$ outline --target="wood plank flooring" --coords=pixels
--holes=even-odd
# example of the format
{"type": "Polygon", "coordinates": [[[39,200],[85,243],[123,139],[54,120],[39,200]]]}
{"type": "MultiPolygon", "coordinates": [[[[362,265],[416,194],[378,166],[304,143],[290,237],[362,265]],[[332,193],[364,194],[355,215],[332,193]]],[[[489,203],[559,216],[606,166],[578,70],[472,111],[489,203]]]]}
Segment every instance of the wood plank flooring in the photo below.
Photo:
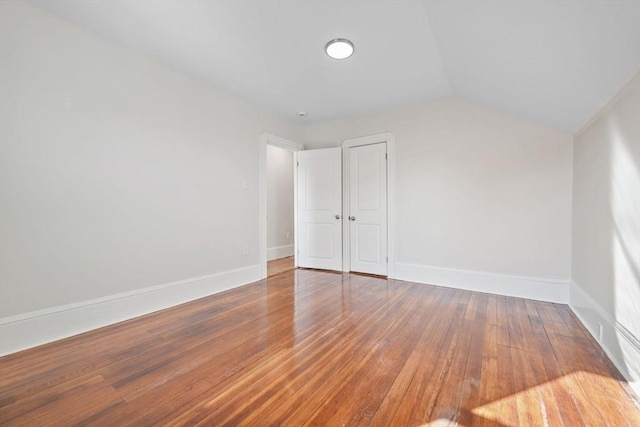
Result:
{"type": "Polygon", "coordinates": [[[640,409],[617,371],[566,306],[363,276],[307,270],[291,270],[263,281],[0,359],[0,425],[79,425],[146,426],[152,425],[359,426],[477,425],[482,426],[640,426],[640,409]]]}
{"type": "Polygon", "coordinates": [[[294,269],[294,257],[292,256],[269,261],[267,264],[267,276],[270,277],[294,269]]]}

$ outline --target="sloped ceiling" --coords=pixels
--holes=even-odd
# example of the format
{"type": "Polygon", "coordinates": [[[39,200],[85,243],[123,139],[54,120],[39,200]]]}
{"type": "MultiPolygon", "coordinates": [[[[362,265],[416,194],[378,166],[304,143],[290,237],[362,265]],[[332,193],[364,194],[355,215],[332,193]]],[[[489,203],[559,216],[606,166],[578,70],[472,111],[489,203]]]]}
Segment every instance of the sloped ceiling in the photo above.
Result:
{"type": "Polygon", "coordinates": [[[346,117],[439,99],[454,94],[571,133],[581,128],[640,68],[640,0],[530,1],[430,1],[387,1],[253,0],[235,1],[213,0],[33,0],[39,6],[182,71],[292,119],[313,122],[346,117]],[[356,52],[348,60],[333,61],[324,54],[324,43],[339,36],[353,40],[356,52]],[[298,119],[298,111],[307,111],[307,119],[298,119]]]}
{"type": "Polygon", "coordinates": [[[569,132],[579,130],[640,68],[640,0],[622,1],[473,1],[425,1],[427,12],[454,94],[569,132]]]}

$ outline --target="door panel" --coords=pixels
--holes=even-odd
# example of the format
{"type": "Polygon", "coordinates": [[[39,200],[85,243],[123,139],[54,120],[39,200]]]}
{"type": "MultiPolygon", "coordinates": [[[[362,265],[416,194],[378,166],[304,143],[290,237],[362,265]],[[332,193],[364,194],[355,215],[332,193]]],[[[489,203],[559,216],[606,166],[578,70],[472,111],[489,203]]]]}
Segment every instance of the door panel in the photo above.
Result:
{"type": "Polygon", "coordinates": [[[306,234],[307,240],[312,243],[306,246],[308,249],[307,254],[308,258],[313,259],[319,259],[330,260],[334,258],[333,238],[333,230],[334,226],[332,219],[329,223],[306,223],[306,234]]]}
{"type": "Polygon", "coordinates": [[[298,152],[298,206],[299,254],[298,263],[300,267],[334,270],[342,270],[342,164],[340,147],[327,149],[303,151],[298,152]]]}
{"type": "Polygon", "coordinates": [[[375,144],[351,148],[349,154],[349,184],[350,214],[349,218],[350,252],[350,270],[358,272],[387,275],[387,180],[386,143],[375,144]]]}

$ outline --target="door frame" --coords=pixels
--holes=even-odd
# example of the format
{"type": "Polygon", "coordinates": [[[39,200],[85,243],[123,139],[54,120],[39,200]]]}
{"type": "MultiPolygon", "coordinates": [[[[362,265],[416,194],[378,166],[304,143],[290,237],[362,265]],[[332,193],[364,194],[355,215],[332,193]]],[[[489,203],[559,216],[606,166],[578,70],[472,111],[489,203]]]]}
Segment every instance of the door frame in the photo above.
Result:
{"type": "MultiPolygon", "coordinates": [[[[263,279],[267,277],[267,176],[267,145],[276,146],[293,152],[294,156],[294,165],[297,160],[297,152],[304,150],[303,144],[299,143],[265,132],[259,137],[259,252],[260,277],[263,279]]],[[[294,267],[298,265],[297,260],[298,233],[297,216],[297,173],[294,173],[294,267]]]]}
{"type": "MultiPolygon", "coordinates": [[[[389,132],[367,136],[347,139],[342,143],[343,167],[343,219],[349,215],[350,197],[350,184],[349,180],[350,176],[350,148],[360,146],[381,143],[387,143],[387,254],[388,258],[387,273],[387,277],[392,278],[394,275],[394,270],[395,256],[394,252],[395,218],[395,136],[389,132]]],[[[346,220],[343,224],[343,272],[350,272],[350,222],[346,220]]]]}

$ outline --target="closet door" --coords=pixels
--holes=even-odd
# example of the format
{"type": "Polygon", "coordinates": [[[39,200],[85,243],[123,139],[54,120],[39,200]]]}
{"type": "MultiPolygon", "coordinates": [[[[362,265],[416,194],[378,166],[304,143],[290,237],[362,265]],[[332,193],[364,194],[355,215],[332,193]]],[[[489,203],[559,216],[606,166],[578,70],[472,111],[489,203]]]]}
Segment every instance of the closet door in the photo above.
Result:
{"type": "Polygon", "coordinates": [[[302,267],[332,270],[342,270],[342,161],[341,148],[328,148],[330,149],[311,150],[298,152],[298,163],[297,167],[298,185],[297,201],[299,250],[298,259],[298,265],[302,267]]]}
{"type": "Polygon", "coordinates": [[[387,143],[380,143],[349,148],[349,205],[350,271],[382,275],[387,275],[387,149],[387,143]]]}

